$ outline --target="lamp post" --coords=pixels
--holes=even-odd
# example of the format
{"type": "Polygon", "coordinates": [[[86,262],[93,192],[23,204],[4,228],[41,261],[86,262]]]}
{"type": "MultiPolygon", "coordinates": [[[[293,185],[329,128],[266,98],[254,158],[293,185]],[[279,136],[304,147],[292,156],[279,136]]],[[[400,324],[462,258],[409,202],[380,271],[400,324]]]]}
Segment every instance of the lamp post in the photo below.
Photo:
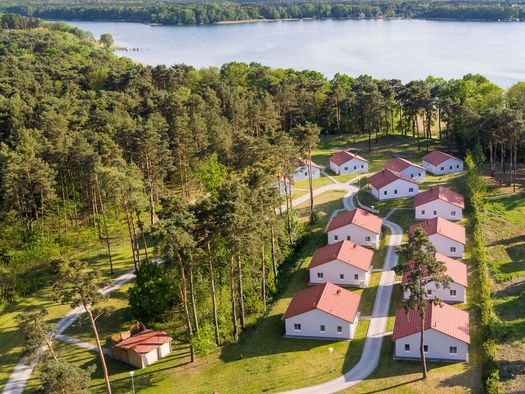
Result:
{"type": "Polygon", "coordinates": [[[330,372],[333,372],[333,349],[334,351],[333,347],[329,347],[328,349],[330,356],[330,372]]]}
{"type": "Polygon", "coordinates": [[[133,379],[134,373],[134,371],[129,371],[130,377],[131,375],[132,390],[132,394],[135,394],[134,377],[133,379]]]}

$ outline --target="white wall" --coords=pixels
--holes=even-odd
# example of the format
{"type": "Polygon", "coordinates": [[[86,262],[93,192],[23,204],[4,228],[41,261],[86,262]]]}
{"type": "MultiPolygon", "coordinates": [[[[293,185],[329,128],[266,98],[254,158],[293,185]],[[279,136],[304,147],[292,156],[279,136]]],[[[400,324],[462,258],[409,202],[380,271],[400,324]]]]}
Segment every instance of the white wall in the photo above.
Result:
{"type": "MultiPolygon", "coordinates": [[[[433,329],[427,329],[424,334],[424,344],[428,345],[428,353],[426,353],[426,358],[429,359],[448,361],[468,361],[468,344],[457,339],[451,337],[433,329]],[[452,346],[457,347],[457,354],[450,354],[448,349],[452,346]]],[[[416,333],[406,337],[400,338],[395,341],[395,357],[398,358],[419,359],[420,355],[419,343],[420,343],[420,333],[416,333]],[[410,344],[410,351],[404,351],[405,344],[410,344]]]]}
{"type": "Polygon", "coordinates": [[[378,247],[380,234],[376,234],[372,232],[361,227],[357,226],[353,224],[350,224],[328,232],[328,244],[333,244],[340,241],[345,240],[349,240],[355,243],[363,246],[374,247],[378,247]],[[370,241],[365,240],[367,236],[370,237],[370,241]]]}
{"type": "MultiPolygon", "coordinates": [[[[437,289],[435,282],[430,282],[424,287],[428,290],[426,291],[431,290],[432,292],[431,296],[439,298],[445,302],[450,303],[466,303],[466,290],[463,286],[453,282],[451,283],[449,288],[444,288],[441,286],[437,289]],[[456,296],[451,296],[451,290],[456,290],[456,296]]],[[[409,289],[404,292],[404,300],[408,299],[410,293],[409,289]]]]}
{"type": "Polygon", "coordinates": [[[430,219],[438,216],[445,219],[452,221],[457,221],[462,220],[463,216],[463,210],[459,207],[442,200],[434,200],[420,206],[415,209],[415,220],[421,220],[430,219]],[[455,211],[455,215],[451,214],[455,211]]]}
{"type": "Polygon", "coordinates": [[[314,310],[289,318],[285,320],[285,328],[287,336],[307,337],[348,340],[352,338],[352,332],[351,328],[352,324],[346,321],[319,310],[314,310]],[[295,331],[294,326],[295,322],[301,324],[301,331],[295,331]],[[325,324],[325,332],[320,332],[320,326],[325,324]],[[342,326],[342,333],[337,332],[337,326],[342,326]]]}
{"type": "Polygon", "coordinates": [[[158,360],[158,354],[157,349],[155,349],[151,351],[142,356],[144,361],[144,367],[146,367],[152,364],[158,360]]]}
{"type": "Polygon", "coordinates": [[[378,190],[371,185],[371,190],[372,194],[376,199],[380,200],[384,200],[400,198],[415,196],[418,192],[418,184],[406,181],[402,179],[398,179],[393,182],[383,187],[378,190]]]}
{"type": "Polygon", "coordinates": [[[453,159],[451,158],[436,166],[432,165],[432,164],[425,161],[422,162],[422,165],[426,170],[435,175],[439,175],[459,172],[463,172],[463,163],[461,160],[453,159]]]}
{"type": "MultiPolygon", "coordinates": [[[[293,175],[293,180],[298,181],[308,179],[308,166],[304,165],[306,166],[303,166],[299,167],[293,175]]],[[[312,166],[312,178],[315,179],[320,177],[320,169],[312,166]]]]}
{"type": "Polygon", "coordinates": [[[424,168],[420,168],[415,166],[411,166],[401,171],[401,173],[412,179],[416,181],[424,181],[426,177],[426,173],[424,168]]]}
{"type": "Polygon", "coordinates": [[[338,175],[356,173],[364,173],[368,172],[368,163],[355,158],[354,158],[338,167],[334,162],[330,162],[330,169],[338,175]]]}
{"type": "Polygon", "coordinates": [[[165,357],[171,353],[171,344],[169,341],[168,343],[162,344],[159,349],[159,358],[165,357]]]}
{"type": "Polygon", "coordinates": [[[293,187],[291,183],[289,183],[286,185],[285,186],[285,182],[283,182],[279,181],[278,184],[280,195],[282,197],[286,196],[287,191],[289,196],[290,195],[291,195],[293,191],[293,187]]]}
{"type": "Polygon", "coordinates": [[[134,351],[132,350],[128,350],[128,362],[129,364],[134,366],[137,368],[145,368],[143,357],[134,351]]]}
{"type": "Polygon", "coordinates": [[[456,241],[446,237],[439,234],[434,234],[430,236],[429,235],[429,239],[433,244],[436,248],[437,252],[449,257],[458,258],[464,258],[464,245],[456,241]],[[456,247],[456,252],[451,252],[450,247],[456,247]]]}
{"type": "Polygon", "coordinates": [[[320,265],[309,270],[310,278],[310,283],[315,284],[330,282],[337,285],[344,286],[367,287],[370,276],[370,272],[361,270],[355,267],[338,260],[333,260],[333,261],[320,265]],[[318,273],[323,273],[323,278],[318,278],[318,273]],[[341,274],[345,276],[342,280],[340,277],[341,274]],[[355,279],[355,275],[358,275],[358,279],[355,279]]]}

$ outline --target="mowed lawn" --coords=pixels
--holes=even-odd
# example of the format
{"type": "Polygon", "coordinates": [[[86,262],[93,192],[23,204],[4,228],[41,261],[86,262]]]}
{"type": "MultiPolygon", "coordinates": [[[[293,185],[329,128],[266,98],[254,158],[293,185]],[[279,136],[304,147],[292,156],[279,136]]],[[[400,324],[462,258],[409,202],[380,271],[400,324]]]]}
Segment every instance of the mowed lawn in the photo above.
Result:
{"type": "MultiPolygon", "coordinates": [[[[498,189],[490,187],[486,204],[485,231],[487,242],[487,248],[494,285],[494,309],[501,322],[498,329],[496,358],[500,373],[500,378],[504,392],[523,392],[525,384],[525,236],[525,188],[523,182],[514,194],[511,188],[498,189]]],[[[524,174],[522,170],[521,177],[523,181],[524,174]]],[[[492,181],[487,177],[488,182],[492,181]]]]}

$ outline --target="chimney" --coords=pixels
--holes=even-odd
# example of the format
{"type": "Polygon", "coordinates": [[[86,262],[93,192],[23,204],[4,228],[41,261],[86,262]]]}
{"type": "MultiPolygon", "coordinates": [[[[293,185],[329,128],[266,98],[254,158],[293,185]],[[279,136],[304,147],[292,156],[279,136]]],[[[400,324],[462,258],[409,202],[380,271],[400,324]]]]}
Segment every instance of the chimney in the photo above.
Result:
{"type": "Polygon", "coordinates": [[[337,289],[336,294],[338,294],[339,295],[341,291],[340,289],[337,289]]]}

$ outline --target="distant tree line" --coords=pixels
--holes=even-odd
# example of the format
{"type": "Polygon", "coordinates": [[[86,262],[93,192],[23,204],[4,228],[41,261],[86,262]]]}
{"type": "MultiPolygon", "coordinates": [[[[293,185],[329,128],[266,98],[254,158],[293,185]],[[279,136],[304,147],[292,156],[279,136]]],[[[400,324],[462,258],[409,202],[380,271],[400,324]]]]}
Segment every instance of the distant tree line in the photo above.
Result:
{"type": "Polygon", "coordinates": [[[318,18],[415,18],[465,20],[502,20],[525,19],[525,10],[522,1],[497,3],[493,1],[424,1],[406,0],[394,1],[368,0],[344,1],[321,1],[317,2],[299,1],[202,2],[166,2],[156,1],[148,2],[120,1],[100,2],[96,1],[80,2],[59,1],[49,2],[30,0],[22,3],[7,0],[0,5],[0,11],[48,19],[77,20],[115,20],[172,25],[185,24],[206,24],[227,21],[236,21],[256,19],[318,18]]]}
{"type": "Polygon", "coordinates": [[[0,304],[14,301],[54,281],[60,272],[56,257],[74,259],[85,244],[100,242],[106,248],[107,268],[103,274],[112,275],[115,242],[126,242],[133,257],[129,267],[138,269],[137,281],[130,293],[130,305],[135,317],[151,324],[174,321],[184,328],[193,353],[205,353],[210,344],[234,341],[245,328],[261,316],[283,285],[281,279],[304,236],[293,209],[283,210],[282,205],[290,206],[290,199],[280,197],[275,186],[278,174],[292,173],[297,156],[310,156],[320,134],[367,136],[370,150],[378,136],[395,133],[410,136],[421,150],[430,139],[438,139],[460,155],[472,149],[479,164],[486,158],[495,174],[502,174],[501,182],[514,183],[517,166],[523,162],[525,83],[519,83],[505,91],[478,74],[450,80],[432,77],[406,83],[396,80],[378,80],[366,75],[355,77],[338,74],[330,80],[318,72],[276,69],[258,64],[231,63],[199,70],[186,65],[146,67],[97,47],[92,37],[63,23],[47,23],[20,16],[0,15],[0,51],[0,304]],[[154,245],[166,264],[153,265],[147,247],[154,245]]]}

